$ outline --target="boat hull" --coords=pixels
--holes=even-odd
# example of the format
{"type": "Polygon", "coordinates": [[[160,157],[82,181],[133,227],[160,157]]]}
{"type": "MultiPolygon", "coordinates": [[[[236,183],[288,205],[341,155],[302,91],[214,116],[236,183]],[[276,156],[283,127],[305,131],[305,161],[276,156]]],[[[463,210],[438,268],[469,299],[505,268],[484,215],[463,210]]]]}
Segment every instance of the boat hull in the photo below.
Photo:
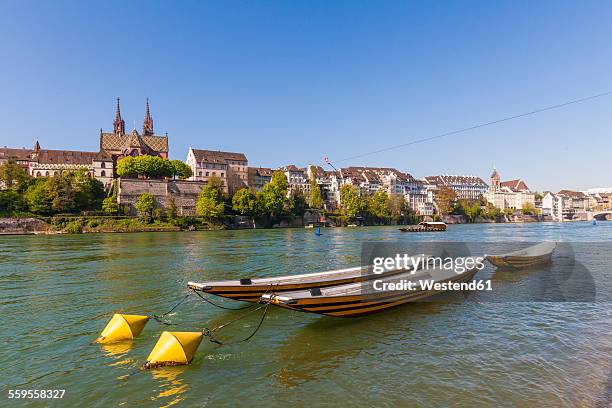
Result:
{"type": "MultiPolygon", "coordinates": [[[[420,291],[402,291],[380,292],[365,295],[322,297],[311,297],[300,299],[292,299],[287,302],[282,302],[273,296],[269,297],[272,304],[299,311],[337,317],[353,318],[381,312],[393,308],[409,303],[425,299],[440,294],[441,290],[424,290],[420,291]]],[[[439,281],[440,283],[447,282],[460,283],[470,281],[479,270],[476,269],[466,272],[454,278],[439,281]]]]}

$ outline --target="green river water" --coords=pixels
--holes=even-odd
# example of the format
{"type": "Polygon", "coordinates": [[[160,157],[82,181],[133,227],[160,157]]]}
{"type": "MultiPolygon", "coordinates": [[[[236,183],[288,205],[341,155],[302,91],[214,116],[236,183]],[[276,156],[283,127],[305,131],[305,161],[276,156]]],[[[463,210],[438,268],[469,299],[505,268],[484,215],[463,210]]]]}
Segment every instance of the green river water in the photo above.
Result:
{"type": "MultiPolygon", "coordinates": [[[[258,334],[246,343],[222,346],[204,340],[191,365],[156,369],[124,377],[142,364],[164,328],[152,320],[135,342],[110,346],[91,344],[115,311],[146,315],[165,311],[184,294],[187,281],[227,279],[309,272],[359,265],[361,242],[443,239],[450,241],[532,241],[551,240],[612,243],[612,221],[594,226],[588,223],[450,226],[446,233],[402,234],[392,227],[343,228],[325,229],[319,238],[307,229],[0,237],[0,360],[2,364],[0,406],[223,406],[491,406],[608,406],[612,398],[612,313],[610,305],[610,253],[598,250],[583,259],[596,283],[597,301],[581,302],[490,301],[496,290],[517,293],[532,290],[538,271],[511,273],[485,268],[476,277],[493,279],[493,294],[472,293],[455,301],[412,304],[359,319],[341,319],[272,308],[258,334]],[[66,389],[62,400],[9,400],[9,390],[66,389]]],[[[197,331],[232,319],[240,313],[213,308],[192,297],[172,317],[174,331],[197,331]]],[[[223,340],[248,336],[260,319],[256,313],[220,334],[223,340]]],[[[237,303],[219,301],[228,306],[241,305],[237,303]]]]}

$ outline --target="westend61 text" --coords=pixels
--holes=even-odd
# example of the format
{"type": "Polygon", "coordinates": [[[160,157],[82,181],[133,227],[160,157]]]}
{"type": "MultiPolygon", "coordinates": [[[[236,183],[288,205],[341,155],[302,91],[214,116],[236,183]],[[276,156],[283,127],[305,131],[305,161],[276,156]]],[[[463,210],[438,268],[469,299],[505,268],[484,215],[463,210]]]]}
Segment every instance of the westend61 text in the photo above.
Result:
{"type": "Polygon", "coordinates": [[[491,280],[476,280],[469,282],[436,282],[433,280],[420,280],[416,281],[402,280],[395,282],[385,282],[381,280],[374,280],[373,285],[374,290],[379,291],[399,291],[401,290],[408,291],[463,291],[468,290],[473,291],[477,290],[482,291],[492,291],[491,280]]]}

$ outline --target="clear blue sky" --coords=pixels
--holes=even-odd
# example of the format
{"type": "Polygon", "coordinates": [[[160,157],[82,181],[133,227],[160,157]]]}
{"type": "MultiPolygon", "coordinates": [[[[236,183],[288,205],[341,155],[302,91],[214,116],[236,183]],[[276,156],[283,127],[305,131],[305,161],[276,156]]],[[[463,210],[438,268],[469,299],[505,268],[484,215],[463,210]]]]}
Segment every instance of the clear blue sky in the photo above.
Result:
{"type": "MultiPolygon", "coordinates": [[[[334,160],[612,89],[612,2],[512,1],[453,2],[297,1],[110,2],[2,1],[0,8],[0,104],[0,146],[31,146],[37,138],[44,148],[98,151],[98,128],[112,129],[116,97],[120,95],[127,128],[143,126],[145,96],[149,96],[157,133],[169,132],[171,157],[185,159],[188,147],[245,152],[251,165],[272,167],[292,163],[299,165],[321,162],[325,154],[334,160]]],[[[581,104],[443,139],[343,163],[342,165],[392,166],[420,177],[438,173],[475,174],[487,179],[494,164],[504,179],[523,178],[533,190],[612,186],[612,96],[581,104]]]]}

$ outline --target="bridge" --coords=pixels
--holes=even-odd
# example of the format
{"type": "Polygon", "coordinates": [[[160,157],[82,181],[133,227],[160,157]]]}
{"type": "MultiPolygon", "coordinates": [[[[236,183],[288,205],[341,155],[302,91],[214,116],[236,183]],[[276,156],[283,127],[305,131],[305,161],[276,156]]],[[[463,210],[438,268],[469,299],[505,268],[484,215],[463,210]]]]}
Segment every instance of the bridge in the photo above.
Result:
{"type": "Polygon", "coordinates": [[[605,210],[603,211],[593,212],[592,214],[592,218],[599,221],[603,221],[610,220],[612,221],[612,210],[605,210]]]}

